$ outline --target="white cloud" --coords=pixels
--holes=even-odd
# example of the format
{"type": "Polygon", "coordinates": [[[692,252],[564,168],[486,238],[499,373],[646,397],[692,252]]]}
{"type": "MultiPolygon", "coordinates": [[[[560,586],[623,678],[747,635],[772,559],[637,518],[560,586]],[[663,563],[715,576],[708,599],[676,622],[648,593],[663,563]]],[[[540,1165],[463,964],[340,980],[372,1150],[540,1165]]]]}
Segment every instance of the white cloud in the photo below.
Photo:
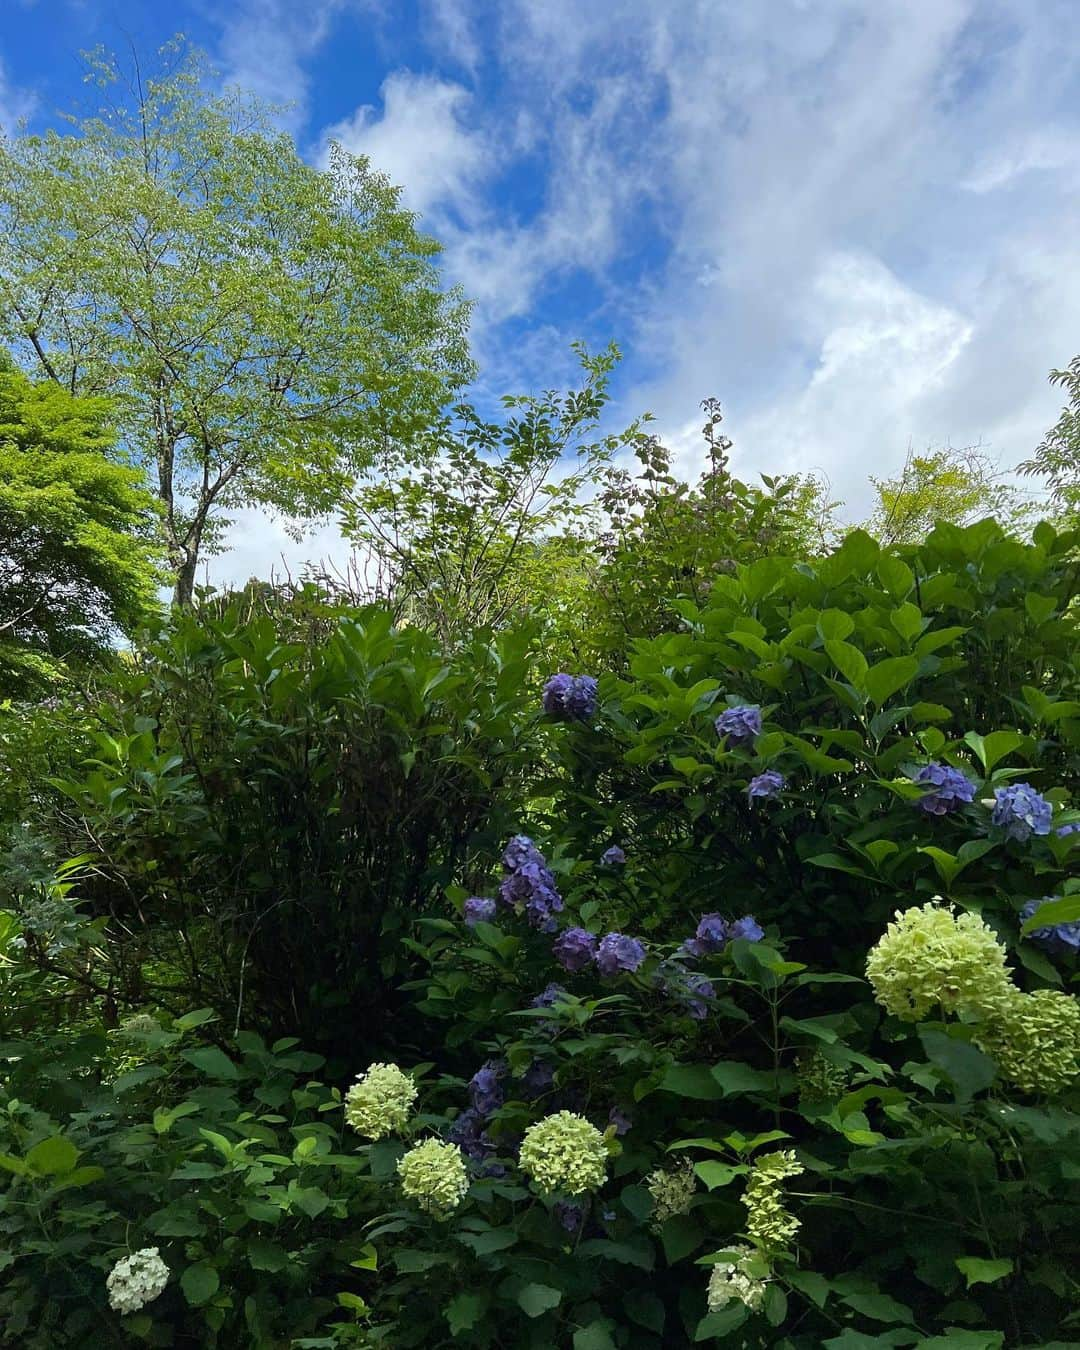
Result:
{"type": "Polygon", "coordinates": [[[21,121],[31,117],[37,104],[37,96],[30,91],[13,86],[6,73],[2,57],[0,57],[0,130],[10,135],[16,132],[21,121]]]}
{"type": "Polygon", "coordinates": [[[409,208],[422,214],[450,206],[468,215],[479,184],[491,173],[496,157],[485,135],[472,131],[467,122],[471,96],[460,84],[402,70],[388,76],[381,87],[382,112],[370,106],[360,107],[350,118],[326,129],[323,138],[340,142],[351,153],[369,156],[373,166],[403,188],[403,201],[409,208]]]}

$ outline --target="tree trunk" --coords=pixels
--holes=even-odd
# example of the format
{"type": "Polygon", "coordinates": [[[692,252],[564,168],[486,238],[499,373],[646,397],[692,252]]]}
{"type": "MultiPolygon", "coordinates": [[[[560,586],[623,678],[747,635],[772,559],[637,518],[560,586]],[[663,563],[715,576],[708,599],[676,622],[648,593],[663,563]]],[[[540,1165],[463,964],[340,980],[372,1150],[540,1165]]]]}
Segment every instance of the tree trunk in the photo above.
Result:
{"type": "Polygon", "coordinates": [[[199,556],[194,548],[187,548],[184,559],[177,570],[174,590],[173,603],[176,608],[187,609],[192,607],[196,570],[199,556]]]}

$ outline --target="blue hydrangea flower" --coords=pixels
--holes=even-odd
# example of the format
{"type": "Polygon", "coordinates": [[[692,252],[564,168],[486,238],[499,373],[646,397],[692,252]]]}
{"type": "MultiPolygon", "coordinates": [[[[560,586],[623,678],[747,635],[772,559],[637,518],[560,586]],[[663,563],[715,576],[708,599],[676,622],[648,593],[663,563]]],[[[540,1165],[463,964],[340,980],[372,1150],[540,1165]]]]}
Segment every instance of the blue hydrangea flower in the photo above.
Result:
{"type": "Polygon", "coordinates": [[[687,954],[698,958],[722,951],[729,939],[728,922],[717,913],[711,913],[702,916],[697,927],[694,937],[686,940],[682,945],[682,950],[687,954]]]}
{"type": "Polygon", "coordinates": [[[777,771],[768,769],[750,779],[747,791],[748,797],[752,802],[755,798],[769,799],[778,795],[786,787],[786,779],[777,771]]]}
{"type": "Polygon", "coordinates": [[[914,776],[914,783],[926,786],[927,791],[915,804],[924,812],[938,816],[954,812],[974,800],[975,784],[958,769],[933,761],[921,767],[914,776]]]}
{"type": "Polygon", "coordinates": [[[511,838],[503,854],[502,861],[504,869],[509,872],[514,872],[528,863],[535,863],[544,864],[544,856],[528,836],[520,834],[511,838]]]}
{"type": "Polygon", "coordinates": [[[1004,829],[1006,837],[1023,843],[1033,835],[1045,836],[1049,834],[1051,826],[1052,808],[1049,802],[1028,783],[1020,783],[994,789],[995,804],[992,813],[992,824],[1004,829]]]}
{"type": "Polygon", "coordinates": [[[472,1107],[461,1113],[451,1124],[447,1132],[447,1140],[458,1145],[466,1156],[475,1162],[483,1162],[495,1151],[492,1142],[484,1130],[484,1118],[472,1107]]]}
{"type": "MultiPolygon", "coordinates": [[[[1034,929],[1026,936],[1053,954],[1064,955],[1080,953],[1080,920],[1034,929]]],[[[1029,901],[1023,907],[1020,913],[1021,922],[1031,918],[1051,897],[1046,897],[1041,901],[1029,901]]]]}
{"type": "Polygon", "coordinates": [[[567,971],[574,972],[582,970],[592,962],[596,954],[597,944],[597,937],[587,930],[579,927],[570,927],[562,932],[553,944],[553,953],[556,959],[567,971]]]}
{"type": "Polygon", "coordinates": [[[716,718],[714,724],[718,736],[725,741],[729,747],[750,746],[762,730],[762,720],[760,708],[755,705],[741,705],[727,709],[716,718]]]}
{"type": "Polygon", "coordinates": [[[625,864],[626,860],[626,855],[623,849],[616,845],[610,847],[601,855],[600,862],[606,866],[620,866],[625,864]]]}
{"type": "Polygon", "coordinates": [[[613,1106],[609,1112],[608,1120],[610,1125],[614,1126],[616,1135],[621,1137],[629,1131],[632,1126],[632,1117],[618,1106],[613,1106]]]}
{"type": "Polygon", "coordinates": [[[1059,837],[1067,837],[1076,834],[1080,834],[1080,821],[1063,824],[1055,830],[1055,834],[1059,837]]]}
{"type": "Polygon", "coordinates": [[[715,988],[709,980],[700,974],[691,973],[686,977],[684,999],[686,1009],[690,1017],[696,1020],[704,1020],[708,1015],[712,1002],[715,998],[715,988]]]}
{"type": "Polygon", "coordinates": [[[741,939],[753,942],[761,941],[764,937],[764,931],[752,916],[746,915],[734,921],[729,927],[729,940],[741,939]]]}
{"type": "Polygon", "coordinates": [[[598,702],[598,681],[592,676],[571,676],[565,673],[558,673],[550,678],[544,686],[542,701],[545,712],[556,720],[565,721],[590,721],[595,714],[598,702]]]}
{"type": "Polygon", "coordinates": [[[566,996],[567,992],[564,986],[556,982],[550,982],[543,991],[532,1000],[530,1006],[534,1008],[550,1008],[562,997],[566,996]]]}
{"type": "Polygon", "coordinates": [[[478,922],[494,923],[497,908],[495,900],[479,897],[469,897],[464,904],[464,921],[470,928],[478,922]]]}
{"type": "Polygon", "coordinates": [[[489,1116],[501,1106],[504,1100],[504,1094],[500,1081],[507,1073],[507,1065],[500,1061],[488,1061],[475,1073],[468,1085],[469,1096],[473,1109],[484,1117],[489,1116]]]}
{"type": "Polygon", "coordinates": [[[645,948],[637,939],[611,931],[600,941],[595,958],[596,965],[604,976],[611,976],[621,971],[631,973],[637,970],[645,959],[645,948]]]}

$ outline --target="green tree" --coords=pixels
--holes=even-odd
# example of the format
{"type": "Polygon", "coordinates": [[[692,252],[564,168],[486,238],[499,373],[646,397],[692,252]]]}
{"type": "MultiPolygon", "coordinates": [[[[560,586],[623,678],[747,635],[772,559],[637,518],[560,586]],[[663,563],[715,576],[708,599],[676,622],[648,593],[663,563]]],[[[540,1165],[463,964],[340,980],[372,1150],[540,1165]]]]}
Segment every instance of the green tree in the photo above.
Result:
{"type": "Polygon", "coordinates": [[[1024,533],[1038,520],[1038,504],[1006,479],[994,459],[978,446],[959,449],[949,446],[917,455],[909,451],[900,474],[890,479],[869,478],[877,493],[877,503],[866,529],[886,544],[919,544],[939,521],[961,526],[992,516],[1011,533],[1024,533]]]}
{"type": "Polygon", "coordinates": [[[1051,492],[1053,505],[1067,515],[1080,514],[1080,356],[1076,356],[1067,368],[1051,371],[1050,382],[1066,390],[1070,403],[1062,410],[1059,420],[1048,433],[1031,458],[1018,466],[1020,474],[1044,477],[1051,492]]]}
{"type": "Polygon", "coordinates": [[[22,694],[56,677],[64,660],[88,660],[105,651],[119,632],[130,632],[153,612],[158,574],[154,565],[156,505],[140,470],[118,460],[113,453],[114,435],[107,399],[75,396],[47,381],[34,384],[5,358],[0,366],[0,695],[22,694]]]}
{"type": "Polygon", "coordinates": [[[0,141],[0,330],[23,361],[73,393],[107,393],[117,398],[124,441],[145,458],[163,506],[163,528],[180,604],[191,601],[198,562],[230,509],[259,504],[298,522],[331,512],[342,490],[385,438],[406,439],[427,422],[471,371],[465,336],[468,310],[456,293],[443,293],[432,261],[439,245],[418,233],[395,188],[360,159],[334,147],[326,171],[305,164],[290,137],[275,132],[267,108],[241,93],[208,94],[201,57],[176,41],[164,50],[159,78],[123,80],[113,59],[98,54],[89,64],[106,102],[99,115],[73,121],[74,131],[0,141]]]}

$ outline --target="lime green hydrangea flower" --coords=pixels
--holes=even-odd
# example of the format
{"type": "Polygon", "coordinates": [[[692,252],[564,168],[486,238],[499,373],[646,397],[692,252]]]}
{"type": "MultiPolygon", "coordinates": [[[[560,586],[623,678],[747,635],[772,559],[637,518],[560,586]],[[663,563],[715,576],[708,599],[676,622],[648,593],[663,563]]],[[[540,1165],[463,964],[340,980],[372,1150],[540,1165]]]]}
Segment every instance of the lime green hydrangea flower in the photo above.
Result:
{"type": "Polygon", "coordinates": [[[802,1174],[804,1168],[797,1160],[792,1150],[782,1150],[759,1157],[754,1163],[746,1184],[743,1201],[748,1213],[747,1233],[762,1251],[772,1253],[787,1248],[802,1224],[785,1209],[782,1200],[782,1184],[785,1179],[802,1174]]]}
{"type": "Polygon", "coordinates": [[[345,1098],[345,1120],[361,1136],[376,1141],[405,1127],[419,1091],[412,1079],[395,1064],[375,1063],[369,1068],[348,1091],[345,1098]]]}
{"type": "Polygon", "coordinates": [[[899,912],[868,956],[865,970],[879,1004],[902,1021],[922,1021],[938,1004],[944,1012],[970,1011],[985,1019],[1004,1006],[1013,989],[1005,963],[1005,951],[990,928],[975,914],[954,912],[938,904],[931,903],[899,912]]]}
{"type": "Polygon", "coordinates": [[[1044,989],[1028,994],[1014,988],[1002,1012],[978,1027],[973,1037],[975,1044],[997,1062],[1002,1077],[1026,1092],[1054,1093],[1063,1090],[1080,1078],[1080,1002],[1074,997],[1056,990],[1044,989]]]}
{"type": "Polygon", "coordinates": [[[848,1084],[849,1072],[845,1066],[835,1063],[819,1051],[815,1050],[799,1059],[796,1068],[796,1076],[801,1100],[811,1103],[826,1102],[833,1100],[844,1093],[848,1084]]]}
{"type": "Polygon", "coordinates": [[[653,1199],[653,1223],[659,1227],[671,1217],[688,1213],[697,1187],[697,1183],[692,1161],[687,1159],[671,1170],[657,1169],[646,1178],[646,1187],[653,1199]]]}
{"type": "Polygon", "coordinates": [[[753,1312],[759,1311],[764,1303],[767,1287],[767,1279],[758,1277],[751,1273],[755,1263],[761,1260],[759,1253],[747,1245],[734,1245],[727,1250],[738,1258],[734,1261],[719,1261],[712,1267],[707,1290],[707,1306],[710,1313],[720,1312],[734,1301],[740,1302],[753,1312]]]}
{"type": "Polygon", "coordinates": [[[440,1219],[447,1218],[458,1206],[468,1191],[469,1183],[464,1155],[458,1145],[430,1138],[415,1146],[400,1159],[397,1167],[403,1194],[416,1203],[418,1207],[440,1219]]]}
{"type": "Polygon", "coordinates": [[[603,1135],[583,1116],[564,1110],[547,1117],[529,1127],[524,1136],[520,1151],[520,1163],[523,1170],[530,1175],[544,1193],[559,1191],[575,1195],[599,1189],[606,1180],[607,1151],[603,1135]]]}

